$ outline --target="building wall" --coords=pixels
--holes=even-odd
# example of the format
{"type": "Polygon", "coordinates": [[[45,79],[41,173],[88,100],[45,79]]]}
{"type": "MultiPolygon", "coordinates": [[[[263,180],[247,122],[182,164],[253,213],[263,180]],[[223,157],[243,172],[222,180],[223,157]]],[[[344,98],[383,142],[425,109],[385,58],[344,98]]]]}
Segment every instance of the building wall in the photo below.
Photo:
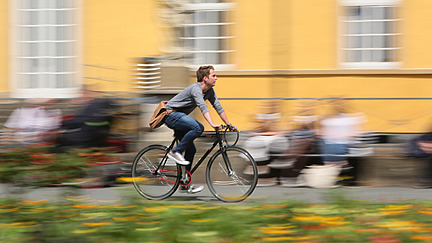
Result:
{"type": "Polygon", "coordinates": [[[265,69],[271,68],[272,59],[271,54],[271,5],[272,1],[246,0],[237,0],[234,17],[234,31],[235,38],[234,43],[235,51],[233,55],[234,64],[236,65],[236,69],[242,70],[265,69]]]}
{"type": "MultiPolygon", "coordinates": [[[[339,70],[338,59],[338,16],[341,10],[337,0],[314,1],[310,0],[295,0],[289,1],[275,0],[265,6],[250,3],[246,9],[242,9],[242,2],[238,1],[238,11],[249,11],[242,14],[249,15],[259,11],[263,13],[260,18],[260,24],[267,23],[271,25],[270,39],[261,39],[254,43],[246,43],[250,47],[268,40],[271,51],[263,48],[256,52],[236,51],[237,71],[218,72],[220,77],[217,88],[219,97],[227,108],[229,116],[235,116],[241,128],[248,130],[254,128],[250,120],[255,113],[261,112],[258,107],[261,99],[268,97],[281,100],[281,110],[287,119],[296,112],[297,98],[325,99],[331,97],[343,97],[349,99],[348,104],[353,111],[362,112],[368,117],[367,129],[383,132],[422,132],[430,129],[431,116],[429,112],[432,105],[432,101],[428,100],[432,86],[429,81],[432,76],[430,54],[432,33],[424,30],[431,29],[431,23],[428,19],[432,9],[432,3],[426,0],[412,1],[403,1],[400,11],[402,36],[400,40],[403,48],[401,52],[402,70],[339,70]],[[229,99],[229,84],[239,84],[243,93],[246,93],[248,97],[240,102],[229,99]],[[238,110],[234,108],[241,104],[244,109],[238,110]],[[263,54],[260,58],[255,57],[256,53],[263,54]],[[272,14],[267,16],[268,8],[272,14]],[[268,70],[267,74],[259,70],[268,70]],[[417,68],[423,71],[416,72],[417,68]],[[279,70],[285,70],[282,74],[279,70]],[[254,80],[249,82],[242,80],[254,80]]],[[[237,34],[240,35],[258,30],[263,26],[239,17],[236,28],[243,30],[237,34]]],[[[317,113],[321,114],[325,111],[318,104],[317,113]]],[[[236,38],[241,42],[246,41],[241,38],[236,38]]],[[[319,102],[319,104],[326,104],[325,100],[319,102]]]]}
{"type": "Polygon", "coordinates": [[[83,64],[92,66],[84,66],[84,76],[100,78],[102,80],[87,79],[83,82],[97,83],[101,90],[112,91],[125,91],[133,89],[131,72],[132,66],[136,60],[133,58],[151,56],[160,54],[159,48],[164,41],[163,37],[159,32],[163,29],[158,29],[156,23],[156,6],[155,1],[131,0],[126,1],[108,0],[101,1],[97,0],[87,0],[83,1],[83,18],[83,64]],[[107,80],[114,80],[115,82],[105,81],[107,80]],[[94,66],[99,66],[104,68],[98,68],[94,66]]]}
{"type": "Polygon", "coordinates": [[[9,87],[8,83],[9,75],[9,32],[8,34],[9,26],[9,6],[8,1],[0,1],[0,92],[7,92],[9,87]]]}
{"type": "Polygon", "coordinates": [[[290,18],[288,32],[290,40],[289,47],[290,62],[289,69],[332,69],[337,68],[337,13],[338,15],[336,0],[323,0],[319,1],[307,0],[294,0],[292,1],[284,1],[280,2],[280,7],[277,7],[277,11],[285,12],[290,18]]]}
{"type": "Polygon", "coordinates": [[[432,59],[430,58],[432,54],[432,47],[430,44],[432,41],[432,32],[428,30],[432,29],[432,21],[430,21],[432,10],[432,2],[427,0],[420,0],[414,1],[404,0],[402,7],[403,7],[402,16],[403,21],[402,30],[403,35],[402,44],[404,47],[402,58],[404,63],[404,68],[432,68],[432,59]]]}

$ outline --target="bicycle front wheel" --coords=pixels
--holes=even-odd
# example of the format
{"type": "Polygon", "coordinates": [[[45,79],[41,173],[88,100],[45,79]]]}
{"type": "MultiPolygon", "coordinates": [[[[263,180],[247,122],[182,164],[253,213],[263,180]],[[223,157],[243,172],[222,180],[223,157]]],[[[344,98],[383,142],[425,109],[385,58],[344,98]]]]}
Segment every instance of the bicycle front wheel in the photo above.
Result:
{"type": "Polygon", "coordinates": [[[150,145],[139,152],[136,156],[132,165],[132,173],[133,185],[141,196],[151,200],[159,200],[164,199],[172,195],[178,187],[181,175],[181,168],[172,160],[165,156],[167,150],[167,146],[157,145],[150,145]]]}
{"type": "Polygon", "coordinates": [[[253,158],[246,150],[235,146],[233,147],[227,147],[225,151],[219,150],[211,157],[207,166],[206,173],[207,184],[212,194],[221,201],[228,202],[238,202],[244,200],[250,195],[251,195],[255,188],[258,180],[258,172],[256,164],[253,158]]]}

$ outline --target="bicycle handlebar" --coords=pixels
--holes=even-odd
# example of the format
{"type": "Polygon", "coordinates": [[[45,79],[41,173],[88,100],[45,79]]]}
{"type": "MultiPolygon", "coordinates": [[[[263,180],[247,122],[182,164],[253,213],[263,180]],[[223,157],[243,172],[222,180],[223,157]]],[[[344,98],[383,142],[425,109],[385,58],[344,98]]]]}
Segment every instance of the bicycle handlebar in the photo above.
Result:
{"type": "Polygon", "coordinates": [[[222,129],[219,130],[218,128],[215,128],[216,131],[225,130],[226,133],[227,130],[234,131],[238,132],[237,128],[236,130],[231,124],[229,125],[221,125],[222,129]]]}
{"type": "Polygon", "coordinates": [[[228,142],[226,136],[227,132],[229,131],[236,132],[236,137],[235,142],[231,145],[229,146],[235,146],[237,143],[239,139],[239,130],[234,128],[232,125],[222,125],[222,129],[215,128],[217,136],[218,135],[222,132],[223,132],[223,139],[228,145],[228,142]]]}

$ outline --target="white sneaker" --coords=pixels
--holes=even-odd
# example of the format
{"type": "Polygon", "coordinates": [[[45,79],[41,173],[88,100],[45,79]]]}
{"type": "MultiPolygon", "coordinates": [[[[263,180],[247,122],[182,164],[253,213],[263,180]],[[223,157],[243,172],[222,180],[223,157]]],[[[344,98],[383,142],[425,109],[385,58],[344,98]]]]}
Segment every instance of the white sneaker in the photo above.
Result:
{"type": "Polygon", "coordinates": [[[177,164],[185,166],[190,164],[190,162],[185,160],[183,156],[179,153],[177,152],[169,151],[168,156],[170,158],[176,162],[177,164]]]}
{"type": "Polygon", "coordinates": [[[193,185],[189,185],[191,186],[183,187],[179,191],[183,193],[186,192],[190,194],[193,194],[201,192],[204,188],[204,186],[202,185],[197,186],[193,185]]]}

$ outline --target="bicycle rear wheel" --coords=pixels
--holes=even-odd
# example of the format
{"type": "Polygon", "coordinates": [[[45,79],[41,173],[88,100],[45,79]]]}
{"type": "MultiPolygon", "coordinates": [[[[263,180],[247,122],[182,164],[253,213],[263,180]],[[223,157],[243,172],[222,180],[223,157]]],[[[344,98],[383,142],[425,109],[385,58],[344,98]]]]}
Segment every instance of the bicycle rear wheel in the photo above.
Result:
{"type": "Polygon", "coordinates": [[[228,202],[238,202],[244,200],[250,195],[251,195],[255,188],[258,180],[258,172],[256,164],[253,158],[246,150],[235,146],[233,147],[227,147],[225,152],[219,150],[211,157],[207,166],[206,173],[207,184],[212,194],[221,201],[228,202]]]}
{"type": "Polygon", "coordinates": [[[181,176],[181,168],[172,160],[165,156],[166,152],[168,148],[166,146],[158,145],[150,145],[139,152],[136,156],[132,165],[132,171],[133,185],[141,196],[151,200],[159,200],[164,199],[172,195],[178,188],[181,176]]]}

